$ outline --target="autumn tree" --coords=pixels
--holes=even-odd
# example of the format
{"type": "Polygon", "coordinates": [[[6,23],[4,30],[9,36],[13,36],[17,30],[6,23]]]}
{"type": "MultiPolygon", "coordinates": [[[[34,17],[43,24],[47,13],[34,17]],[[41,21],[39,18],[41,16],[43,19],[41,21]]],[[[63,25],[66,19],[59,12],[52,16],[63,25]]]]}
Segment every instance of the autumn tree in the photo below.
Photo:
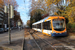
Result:
{"type": "Polygon", "coordinates": [[[31,0],[31,7],[29,15],[30,13],[30,19],[31,23],[30,21],[31,24],[30,24],[32,27],[32,23],[36,22],[40,20],[41,20],[41,16],[45,14],[47,14],[48,10],[46,7],[46,5],[43,0],[38,0],[34,1],[36,0],[31,0]]]}
{"type": "Polygon", "coordinates": [[[30,26],[30,20],[27,21],[27,26],[30,26]]]}
{"type": "Polygon", "coordinates": [[[58,6],[58,3],[62,0],[45,0],[46,3],[49,8],[50,6],[50,5],[54,4],[58,6]]]}
{"type": "Polygon", "coordinates": [[[14,20],[16,23],[19,19],[21,22],[20,13],[15,10],[14,9],[14,13],[15,17],[14,15],[14,20]]]}
{"type": "Polygon", "coordinates": [[[49,13],[50,15],[56,11],[57,11],[55,7],[57,7],[55,5],[59,6],[58,2],[60,2],[60,0],[36,0],[38,1],[32,0],[31,9],[29,10],[39,9],[43,9],[41,10],[45,11],[45,14],[49,13]]]}
{"type": "Polygon", "coordinates": [[[59,7],[61,2],[63,1],[59,0],[45,0],[46,5],[49,9],[49,13],[50,15],[54,15],[54,11],[55,13],[57,11],[57,7],[59,7]]]}
{"type": "Polygon", "coordinates": [[[66,11],[65,12],[67,16],[65,16],[69,19],[69,23],[74,23],[75,21],[75,0],[71,0],[69,5],[68,6],[67,8],[66,6],[66,11]]]}
{"type": "Polygon", "coordinates": [[[43,10],[39,9],[36,9],[30,12],[31,19],[30,17],[30,24],[32,27],[32,23],[36,22],[42,19],[41,17],[43,13],[43,10]]]}
{"type": "Polygon", "coordinates": [[[66,4],[68,5],[62,6],[61,6],[57,12],[54,13],[57,15],[62,16],[66,18],[67,20],[66,19],[67,23],[67,28],[69,32],[75,32],[75,0],[67,0],[66,4]]]}
{"type": "Polygon", "coordinates": [[[40,9],[43,10],[44,15],[46,12],[47,14],[47,11],[45,3],[44,4],[43,0],[39,0],[35,1],[36,0],[31,0],[31,7],[30,12],[36,9],[40,9]]]}
{"type": "Polygon", "coordinates": [[[14,9],[17,9],[18,5],[16,1],[17,0],[4,0],[4,3],[7,7],[8,3],[9,3],[9,4],[14,6],[14,9]]]}
{"type": "Polygon", "coordinates": [[[70,0],[66,2],[67,6],[60,6],[62,7],[58,8],[58,11],[54,13],[57,15],[63,16],[69,20],[69,23],[74,23],[75,21],[75,16],[74,18],[75,14],[75,11],[74,13],[75,9],[75,5],[74,7],[75,3],[74,5],[75,1],[74,0],[70,0]]]}
{"type": "Polygon", "coordinates": [[[30,14],[29,12],[31,19],[30,17],[31,23],[31,24],[35,22],[40,20],[42,15],[42,14],[46,14],[47,13],[45,9],[46,8],[44,2],[41,2],[44,0],[40,0],[34,1],[36,0],[31,0],[31,5],[30,14]]]}
{"type": "Polygon", "coordinates": [[[14,10],[14,22],[17,22],[18,20],[20,20],[22,24],[24,23],[22,21],[20,17],[20,14],[18,14],[19,12],[17,12],[17,7],[18,7],[18,4],[17,4],[16,0],[4,0],[4,3],[5,5],[8,6],[8,3],[13,6],[15,10],[14,10]],[[18,15],[17,14],[18,14],[18,15]]]}

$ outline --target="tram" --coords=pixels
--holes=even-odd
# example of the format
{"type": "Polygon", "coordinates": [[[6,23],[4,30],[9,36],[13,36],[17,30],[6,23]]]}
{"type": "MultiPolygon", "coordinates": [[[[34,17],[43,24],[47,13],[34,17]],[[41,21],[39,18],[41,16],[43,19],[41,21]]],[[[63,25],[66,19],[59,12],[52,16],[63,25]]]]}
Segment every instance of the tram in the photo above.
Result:
{"type": "Polygon", "coordinates": [[[55,37],[56,36],[67,36],[67,32],[66,27],[65,18],[61,16],[49,16],[39,21],[32,24],[32,29],[36,31],[42,32],[44,34],[55,37]]]}

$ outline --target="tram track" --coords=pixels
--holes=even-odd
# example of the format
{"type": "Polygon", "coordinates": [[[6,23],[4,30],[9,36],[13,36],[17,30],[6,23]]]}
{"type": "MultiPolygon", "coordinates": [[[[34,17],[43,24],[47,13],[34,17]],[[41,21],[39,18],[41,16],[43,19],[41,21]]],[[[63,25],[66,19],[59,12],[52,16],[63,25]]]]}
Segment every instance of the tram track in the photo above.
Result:
{"type": "MultiPolygon", "coordinates": [[[[36,35],[38,34],[35,34],[35,35],[45,42],[52,47],[56,49],[54,50],[65,50],[66,49],[63,45],[59,46],[54,46],[52,42],[47,41],[49,40],[43,39],[40,37],[36,35]]],[[[54,43],[55,44],[59,44],[61,42],[57,41],[58,42],[54,43]]]]}
{"type": "Polygon", "coordinates": [[[70,44],[75,46],[75,40],[69,39],[69,37],[56,37],[52,39],[55,39],[59,41],[62,41],[60,42],[67,44],[65,43],[70,44]]]}
{"type": "MultiPolygon", "coordinates": [[[[67,46],[70,46],[58,40],[55,39],[54,40],[56,40],[54,43],[52,42],[51,44],[54,45],[54,44],[58,44],[61,43],[66,45],[62,45],[62,47],[66,48],[67,46]],[[56,43],[55,43],[56,42],[56,43]]],[[[74,50],[74,48],[69,47],[68,49],[71,49],[74,50]]],[[[49,40],[46,40],[46,41],[49,41],[49,40]]],[[[51,39],[53,39],[52,37],[51,39]]],[[[62,39],[61,39],[62,40],[62,39]]],[[[73,43],[72,43],[73,44],[73,43]]],[[[73,46],[73,45],[72,45],[73,46]]]]}
{"type": "MultiPolygon", "coordinates": [[[[33,38],[36,44],[40,50],[45,50],[45,48],[47,48],[47,47],[50,48],[51,50],[56,50],[56,48],[53,47],[51,47],[51,45],[36,35],[34,34],[33,36],[32,33],[30,33],[31,37],[33,38]],[[39,40],[36,39],[36,37],[39,38],[39,40]],[[45,43],[43,44],[43,43],[45,43]],[[42,42],[42,43],[41,43],[42,42]],[[40,45],[41,44],[41,45],[40,45]]],[[[47,50],[47,49],[46,50],[47,50]]]]}
{"type": "MultiPolygon", "coordinates": [[[[55,50],[60,50],[60,49],[64,50],[64,46],[62,44],[62,48],[59,48],[53,47],[53,45],[47,41],[48,40],[43,39],[36,34],[34,32],[34,35],[40,39],[51,47],[55,50]]],[[[59,42],[58,41],[58,43],[59,43],[59,42]]]]}
{"type": "MultiPolygon", "coordinates": [[[[69,41],[67,44],[67,42],[63,42],[67,39],[65,36],[65,39],[61,38],[54,38],[47,36],[40,37],[42,36],[39,36],[44,34],[40,33],[40,34],[37,32],[32,31],[34,30],[29,30],[31,31],[26,31],[30,33],[28,34],[32,37],[33,41],[32,39],[33,43],[31,41],[32,44],[32,45],[31,44],[32,48],[34,48],[34,46],[32,46],[33,44],[37,45],[36,46],[35,45],[36,49],[38,48],[38,50],[71,50],[75,50],[75,48],[71,47],[67,47],[67,46],[71,46],[72,45],[73,46],[75,46],[75,45],[72,44],[70,45],[68,45],[69,41]],[[49,40],[49,38],[50,38],[50,39],[49,40]],[[51,48],[52,48],[53,49],[51,49],[51,48]]],[[[32,49],[30,49],[30,50],[34,50],[32,49]]],[[[71,43],[72,42],[70,42],[70,43],[71,43]]]]}
{"type": "MultiPolygon", "coordinates": [[[[61,41],[63,44],[63,42],[66,43],[71,44],[75,46],[75,43],[74,45],[75,41],[75,40],[71,40],[68,38],[67,37],[61,38],[60,37],[58,38],[54,37],[56,38],[51,38],[59,41],[61,41]],[[72,41],[72,42],[71,43],[71,41],[72,41]],[[73,42],[74,42],[74,43],[73,44],[73,42]]],[[[48,36],[47,35],[47,37],[48,37],[48,36]]]]}
{"type": "Polygon", "coordinates": [[[35,35],[44,42],[54,49],[57,49],[53,47],[52,46],[52,45],[45,40],[35,34],[33,35],[35,35]]]}
{"type": "Polygon", "coordinates": [[[42,49],[38,44],[35,39],[32,35],[33,34],[29,33],[30,35],[33,39],[33,40],[39,49],[39,50],[43,50],[42,49]]]}
{"type": "Polygon", "coordinates": [[[23,45],[23,50],[41,50],[41,49],[37,43],[36,42],[34,38],[30,32],[28,31],[30,30],[26,30],[25,37],[23,45]],[[28,37],[29,37],[29,38],[28,39],[28,37]]]}
{"type": "Polygon", "coordinates": [[[68,47],[70,45],[74,46],[75,49],[75,43],[69,41],[69,40],[62,38],[58,39],[60,38],[56,39],[57,40],[62,42],[63,43],[68,44],[68,47]]]}
{"type": "Polygon", "coordinates": [[[75,44],[74,43],[69,41],[68,39],[67,41],[68,37],[67,39],[61,38],[57,38],[59,39],[55,39],[67,45],[68,47],[73,49],[74,50],[75,50],[75,44]]]}

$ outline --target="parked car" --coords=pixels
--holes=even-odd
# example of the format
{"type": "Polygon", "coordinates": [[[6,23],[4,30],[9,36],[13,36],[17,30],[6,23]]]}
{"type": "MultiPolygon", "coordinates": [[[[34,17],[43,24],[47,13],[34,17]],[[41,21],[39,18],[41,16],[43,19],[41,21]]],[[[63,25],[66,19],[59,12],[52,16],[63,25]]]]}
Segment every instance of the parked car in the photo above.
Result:
{"type": "MultiPolygon", "coordinates": [[[[9,29],[10,28],[7,28],[7,32],[9,29]]],[[[11,27],[10,30],[12,30],[11,27]]]]}
{"type": "Polygon", "coordinates": [[[7,28],[7,32],[8,30],[10,28],[7,28]]]}
{"type": "Polygon", "coordinates": [[[11,30],[15,29],[13,28],[15,27],[11,27],[11,30]]]}
{"type": "Polygon", "coordinates": [[[7,26],[7,24],[4,24],[4,31],[8,31],[7,26]]]}
{"type": "Polygon", "coordinates": [[[0,32],[4,32],[4,29],[2,28],[0,28],[0,32]]]}
{"type": "Polygon", "coordinates": [[[8,31],[7,27],[6,29],[5,27],[4,31],[8,31]]]}

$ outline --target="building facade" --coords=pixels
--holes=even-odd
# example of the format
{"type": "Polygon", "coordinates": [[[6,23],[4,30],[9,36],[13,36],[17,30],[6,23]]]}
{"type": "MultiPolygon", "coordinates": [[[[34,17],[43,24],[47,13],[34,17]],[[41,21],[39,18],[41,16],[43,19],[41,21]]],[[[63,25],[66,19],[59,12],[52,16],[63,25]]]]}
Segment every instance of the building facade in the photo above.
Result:
{"type": "Polygon", "coordinates": [[[4,22],[4,9],[2,4],[0,4],[0,28],[3,28],[4,22]]]}

